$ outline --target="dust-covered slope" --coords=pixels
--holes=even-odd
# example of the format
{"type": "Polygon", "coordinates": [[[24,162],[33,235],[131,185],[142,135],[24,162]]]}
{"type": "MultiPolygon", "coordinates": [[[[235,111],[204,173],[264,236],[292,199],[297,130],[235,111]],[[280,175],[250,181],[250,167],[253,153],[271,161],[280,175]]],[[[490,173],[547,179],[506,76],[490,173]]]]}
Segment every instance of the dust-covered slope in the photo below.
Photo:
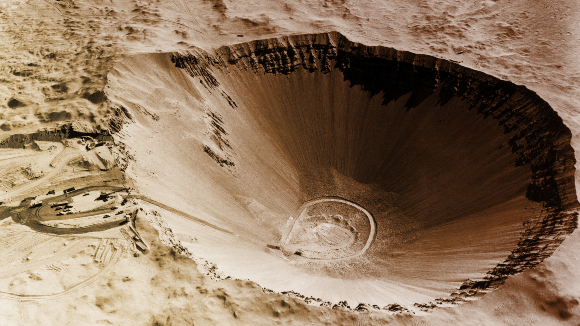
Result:
{"type": "MultiPolygon", "coordinates": [[[[235,236],[215,230],[183,225],[181,233],[191,233],[201,240],[191,247],[234,277],[251,279],[278,292],[292,290],[324,300],[375,303],[424,303],[458,290],[483,290],[497,287],[506,277],[536,265],[551,253],[576,226],[573,152],[569,144],[571,134],[548,104],[531,91],[440,59],[379,47],[369,47],[349,41],[337,33],[278,38],[221,48],[213,55],[200,51],[170,54],[144,55],[124,59],[110,76],[112,91],[108,94],[118,105],[129,108],[137,123],[128,125],[120,138],[133,150],[137,162],[131,172],[140,191],[157,200],[174,204],[200,218],[229,229],[235,236]],[[322,197],[337,197],[356,203],[372,213],[377,231],[367,252],[355,258],[320,261],[296,251],[319,242],[315,219],[303,225],[302,244],[289,249],[279,242],[298,217],[301,204],[322,197]]],[[[366,227],[361,224],[350,231],[362,238],[366,227]]],[[[350,218],[328,222],[348,228],[350,218]]]]}

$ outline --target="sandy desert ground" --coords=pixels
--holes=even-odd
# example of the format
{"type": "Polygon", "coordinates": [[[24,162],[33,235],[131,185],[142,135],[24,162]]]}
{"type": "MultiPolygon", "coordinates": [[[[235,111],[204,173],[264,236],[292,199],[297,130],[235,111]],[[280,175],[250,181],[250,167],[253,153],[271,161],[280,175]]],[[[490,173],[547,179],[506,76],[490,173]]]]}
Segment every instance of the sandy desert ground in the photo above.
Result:
{"type": "Polygon", "coordinates": [[[0,0],[0,301],[0,325],[580,325],[580,236],[577,229],[580,144],[580,5],[573,1],[454,1],[200,0],[0,0]]]}

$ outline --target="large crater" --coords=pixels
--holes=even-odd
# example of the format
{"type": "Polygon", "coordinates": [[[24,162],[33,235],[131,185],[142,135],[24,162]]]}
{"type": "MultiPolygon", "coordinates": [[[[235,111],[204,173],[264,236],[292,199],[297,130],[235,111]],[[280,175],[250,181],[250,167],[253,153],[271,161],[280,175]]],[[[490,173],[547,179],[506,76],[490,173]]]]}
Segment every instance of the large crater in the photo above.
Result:
{"type": "Polygon", "coordinates": [[[138,162],[128,168],[140,193],[228,230],[233,234],[166,214],[175,232],[198,238],[196,242],[185,242],[192,252],[216,264],[221,271],[236,278],[249,279],[276,291],[293,291],[332,302],[367,303],[381,305],[423,303],[461,291],[465,296],[498,287],[508,276],[534,266],[550,255],[575,227],[578,206],[574,182],[574,158],[569,131],[548,104],[528,89],[438,58],[355,43],[336,33],[261,40],[222,48],[211,54],[197,49],[184,53],[142,55],[123,59],[109,76],[112,100],[128,109],[135,123],[126,125],[119,136],[138,162]],[[314,202],[321,206],[304,215],[305,205],[314,202]],[[322,198],[343,199],[324,206],[322,198]]]}

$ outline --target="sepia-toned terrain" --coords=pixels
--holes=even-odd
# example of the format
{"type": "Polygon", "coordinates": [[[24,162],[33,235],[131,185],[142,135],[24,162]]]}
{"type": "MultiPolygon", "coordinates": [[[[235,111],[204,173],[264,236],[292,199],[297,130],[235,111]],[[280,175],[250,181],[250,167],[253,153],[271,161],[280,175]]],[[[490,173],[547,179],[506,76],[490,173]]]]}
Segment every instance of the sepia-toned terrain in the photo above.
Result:
{"type": "Polygon", "coordinates": [[[196,0],[148,1],[0,0],[0,325],[576,325],[580,324],[578,209],[577,173],[580,94],[580,7],[575,2],[479,1],[248,1],[196,0]]]}

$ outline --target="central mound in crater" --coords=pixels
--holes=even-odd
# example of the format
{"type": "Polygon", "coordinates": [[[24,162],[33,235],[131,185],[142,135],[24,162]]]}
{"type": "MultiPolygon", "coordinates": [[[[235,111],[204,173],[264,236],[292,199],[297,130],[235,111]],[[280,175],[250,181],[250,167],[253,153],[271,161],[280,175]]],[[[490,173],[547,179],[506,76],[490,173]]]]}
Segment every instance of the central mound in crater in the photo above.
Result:
{"type": "Polygon", "coordinates": [[[355,43],[336,33],[282,37],[224,47],[211,54],[197,49],[184,53],[142,55],[123,59],[109,76],[111,98],[134,123],[127,124],[117,136],[136,160],[127,169],[140,193],[227,230],[232,234],[166,214],[174,232],[194,237],[199,241],[184,243],[196,254],[218,265],[219,270],[233,277],[252,280],[274,291],[291,291],[333,302],[384,304],[423,303],[461,291],[464,296],[499,286],[506,277],[539,264],[576,226],[577,201],[574,183],[574,159],[570,132],[546,102],[525,88],[434,57],[355,43]]]}

